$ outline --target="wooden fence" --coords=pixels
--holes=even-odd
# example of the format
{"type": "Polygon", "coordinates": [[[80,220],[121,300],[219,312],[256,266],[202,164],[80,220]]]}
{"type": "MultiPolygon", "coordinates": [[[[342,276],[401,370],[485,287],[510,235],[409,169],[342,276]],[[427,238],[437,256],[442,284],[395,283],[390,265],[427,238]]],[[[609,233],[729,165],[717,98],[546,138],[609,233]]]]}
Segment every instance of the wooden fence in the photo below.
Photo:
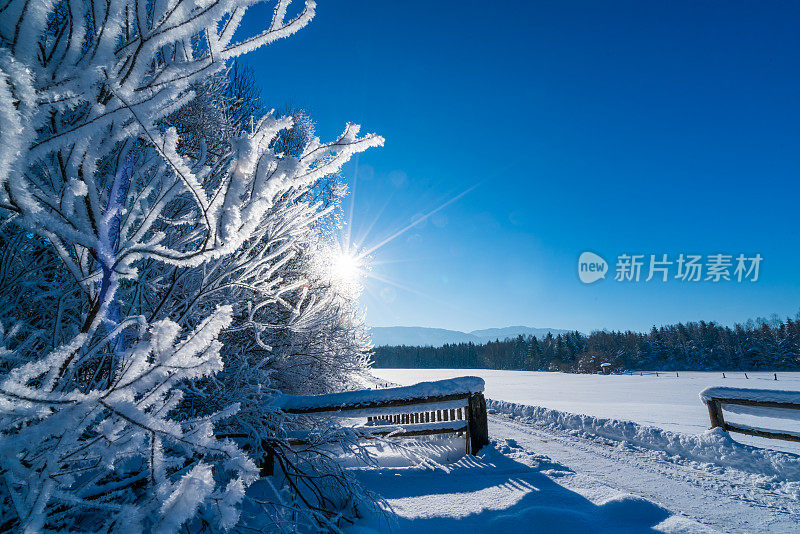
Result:
{"type": "MultiPolygon", "coordinates": [[[[475,455],[485,445],[489,444],[486,404],[483,394],[484,381],[477,377],[463,377],[452,379],[421,383],[410,386],[372,390],[362,390],[323,395],[279,395],[270,405],[287,413],[311,416],[316,415],[366,419],[366,424],[353,426],[363,438],[391,437],[406,438],[447,434],[464,435],[466,453],[475,455]]],[[[266,454],[258,462],[262,478],[273,474],[275,459],[270,446],[266,441],[262,441],[262,448],[266,454]]],[[[220,438],[248,440],[251,436],[241,433],[225,433],[216,435],[220,438]]],[[[309,443],[301,437],[295,436],[289,439],[289,445],[300,445],[309,443]]],[[[249,444],[244,444],[245,450],[249,450],[249,444]]]]}
{"type": "Polygon", "coordinates": [[[465,436],[465,449],[468,454],[477,454],[481,447],[489,443],[486,404],[483,394],[484,384],[482,379],[475,377],[462,377],[432,382],[424,382],[410,386],[372,390],[362,390],[315,396],[283,396],[277,399],[274,404],[287,413],[307,415],[324,415],[348,418],[366,418],[366,424],[353,427],[366,437],[411,437],[450,434],[465,436]]]}
{"type": "Polygon", "coordinates": [[[700,398],[706,405],[708,409],[712,428],[720,427],[729,432],[735,432],[754,436],[800,442],[800,433],[796,432],[774,430],[738,424],[732,424],[725,421],[723,413],[723,409],[736,413],[777,418],[800,419],[800,392],[775,390],[748,389],[720,387],[710,387],[700,393],[700,398]],[[770,412],[763,412],[766,407],[770,412]]]}

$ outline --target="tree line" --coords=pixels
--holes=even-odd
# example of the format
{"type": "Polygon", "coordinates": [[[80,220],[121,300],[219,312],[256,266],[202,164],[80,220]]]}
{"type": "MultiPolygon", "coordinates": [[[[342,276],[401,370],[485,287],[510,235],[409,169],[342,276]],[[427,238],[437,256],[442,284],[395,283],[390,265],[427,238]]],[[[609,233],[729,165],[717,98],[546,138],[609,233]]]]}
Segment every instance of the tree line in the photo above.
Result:
{"type": "Polygon", "coordinates": [[[494,341],[481,345],[471,343],[447,344],[440,347],[396,346],[375,347],[373,358],[375,368],[480,368],[510,370],[539,370],[584,373],[597,372],[603,363],[610,363],[614,373],[629,370],[787,370],[800,369],[800,314],[795,318],[782,319],[777,318],[752,320],[730,327],[706,321],[682,323],[654,328],[646,333],[627,331],[596,331],[586,335],[577,331],[554,336],[550,333],[543,337],[522,337],[494,341]]]}

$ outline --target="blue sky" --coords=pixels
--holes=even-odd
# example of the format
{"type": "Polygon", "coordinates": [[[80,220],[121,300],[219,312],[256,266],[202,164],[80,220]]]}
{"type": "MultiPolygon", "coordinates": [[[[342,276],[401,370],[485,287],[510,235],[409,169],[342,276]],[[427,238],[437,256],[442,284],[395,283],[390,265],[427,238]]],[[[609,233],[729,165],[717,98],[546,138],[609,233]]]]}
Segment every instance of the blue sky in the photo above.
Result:
{"type": "Polygon", "coordinates": [[[427,3],[321,0],[315,20],[299,34],[247,56],[270,106],[293,104],[306,108],[317,122],[321,139],[331,139],[350,121],[386,137],[386,146],[368,151],[343,171],[354,194],[352,232],[368,248],[469,188],[475,188],[372,254],[374,275],[391,283],[368,278],[363,301],[371,325],[417,325],[465,330],[518,324],[589,331],[602,328],[643,330],[659,324],[702,319],[728,324],[775,313],[794,316],[800,308],[800,239],[797,222],[800,169],[800,37],[800,5],[788,2],[619,1],[603,2],[435,2],[427,3]],[[619,254],[761,254],[764,258],[757,283],[615,282],[611,277],[586,286],[577,277],[577,257],[589,249],[613,264],[619,254]]]}

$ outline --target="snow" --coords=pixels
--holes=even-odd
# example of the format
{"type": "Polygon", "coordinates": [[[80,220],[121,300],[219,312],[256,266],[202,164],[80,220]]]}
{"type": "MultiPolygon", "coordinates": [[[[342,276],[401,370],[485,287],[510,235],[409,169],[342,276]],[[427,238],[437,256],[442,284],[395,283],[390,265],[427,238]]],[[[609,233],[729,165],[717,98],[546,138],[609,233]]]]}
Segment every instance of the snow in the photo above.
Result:
{"type": "MultiPolygon", "coordinates": [[[[534,524],[537,532],[796,532],[800,508],[800,455],[740,443],[750,436],[729,435],[720,429],[708,430],[708,411],[698,398],[699,391],[722,382],[740,387],[758,383],[760,389],[800,389],[800,373],[779,373],[777,383],[771,373],[735,374],[681,372],[668,375],[574,375],[505,371],[467,370],[485,379],[491,442],[476,456],[463,456],[452,463],[439,456],[404,464],[395,461],[354,469],[364,486],[385,498],[385,515],[369,514],[345,533],[397,532],[528,532],[534,524]]],[[[372,372],[381,380],[408,384],[420,379],[446,378],[464,374],[464,370],[377,369],[372,372]]]]}
{"type": "Polygon", "coordinates": [[[791,403],[796,404],[800,404],[800,391],[785,391],[770,389],[749,389],[726,387],[709,387],[700,392],[700,399],[705,402],[714,398],[719,399],[738,399],[762,402],[791,403]]]}
{"type": "MultiPolygon", "coordinates": [[[[431,382],[419,382],[409,386],[380,389],[370,389],[344,392],[321,395],[281,395],[271,401],[271,406],[286,410],[311,410],[322,411],[327,408],[336,408],[340,407],[357,408],[362,406],[397,400],[418,400],[433,397],[466,394],[484,391],[484,380],[478,377],[468,376],[462,376],[431,382]]],[[[463,402],[456,406],[462,406],[463,402]]]]}
{"type": "MultiPolygon", "coordinates": [[[[420,380],[432,380],[469,374],[482,377],[486,383],[485,394],[487,398],[534,406],[539,406],[564,412],[632,422],[675,432],[698,435],[710,428],[708,409],[698,398],[699,393],[709,387],[729,387],[800,391],[800,372],[777,372],[777,382],[772,372],[748,373],[746,379],[743,372],[726,372],[724,379],[721,372],[667,372],[620,375],[573,374],[550,372],[506,371],[475,369],[373,369],[373,374],[380,379],[401,384],[412,384],[420,380]]],[[[759,413],[762,417],[738,415],[741,407],[725,406],[726,421],[795,432],[800,430],[800,422],[791,420],[765,419],[767,414],[759,413]],[[728,418],[728,410],[738,413],[736,418],[728,418]]],[[[800,444],[734,434],[735,441],[783,451],[800,453],[800,444]]]]}
{"type": "Polygon", "coordinates": [[[176,531],[196,513],[197,509],[201,504],[211,493],[214,488],[214,481],[211,466],[200,462],[187,475],[183,477],[162,505],[161,510],[162,520],[155,530],[159,534],[168,534],[176,531]]]}
{"type": "Polygon", "coordinates": [[[449,465],[420,465],[411,467],[364,469],[357,474],[361,482],[384,497],[392,512],[384,517],[370,517],[346,531],[351,534],[380,532],[413,533],[473,532],[504,533],[519,530],[526,532],[535,524],[537,532],[574,532],[580,529],[603,532],[645,532],[661,524],[672,515],[669,511],[643,498],[620,492],[611,491],[595,502],[555,482],[552,477],[555,472],[567,473],[568,469],[541,457],[527,458],[528,462],[513,458],[506,443],[487,446],[478,457],[465,457],[449,465]]]}
{"type": "Polygon", "coordinates": [[[729,434],[718,428],[709,430],[698,435],[689,435],[615,419],[599,418],[581,414],[572,414],[539,407],[489,400],[486,407],[504,416],[535,424],[539,427],[586,437],[601,438],[654,451],[658,451],[686,460],[733,468],[743,472],[770,477],[771,481],[786,486],[786,491],[800,495],[800,456],[746,445],[734,441],[729,434]]]}
{"type": "Polygon", "coordinates": [[[498,449],[515,459],[529,463],[546,460],[557,466],[546,472],[556,482],[596,503],[601,503],[615,494],[631,494],[650,501],[669,511],[671,515],[652,530],[670,532],[705,532],[780,533],[796,532],[800,504],[796,493],[787,492],[788,485],[773,483],[768,477],[744,473],[736,469],[689,461],[660,452],[640,448],[628,443],[598,438],[593,436],[559,432],[523,421],[509,419],[501,415],[489,415],[490,435],[495,437],[498,449]]]}

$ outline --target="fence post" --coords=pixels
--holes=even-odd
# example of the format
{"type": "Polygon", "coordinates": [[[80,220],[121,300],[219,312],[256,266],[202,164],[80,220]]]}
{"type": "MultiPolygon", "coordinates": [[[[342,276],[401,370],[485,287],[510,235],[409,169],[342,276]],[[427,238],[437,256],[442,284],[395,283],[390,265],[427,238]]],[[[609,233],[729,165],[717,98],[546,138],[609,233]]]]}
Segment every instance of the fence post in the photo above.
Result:
{"type": "Polygon", "coordinates": [[[469,397],[468,406],[469,413],[468,424],[471,450],[471,454],[476,455],[482,447],[489,444],[488,425],[485,397],[482,393],[474,393],[469,397]]]}
{"type": "Polygon", "coordinates": [[[467,398],[467,403],[464,409],[465,431],[465,440],[466,444],[465,447],[467,455],[471,454],[471,448],[470,415],[469,398],[467,398]]]}
{"type": "Polygon", "coordinates": [[[259,476],[262,477],[272,476],[274,472],[274,467],[275,459],[273,450],[266,440],[262,440],[262,448],[263,454],[259,468],[260,468],[259,476]]]}
{"type": "Polygon", "coordinates": [[[717,400],[712,398],[706,402],[710,417],[711,427],[712,428],[720,427],[724,429],[725,427],[725,423],[724,418],[720,404],[717,400]]]}

